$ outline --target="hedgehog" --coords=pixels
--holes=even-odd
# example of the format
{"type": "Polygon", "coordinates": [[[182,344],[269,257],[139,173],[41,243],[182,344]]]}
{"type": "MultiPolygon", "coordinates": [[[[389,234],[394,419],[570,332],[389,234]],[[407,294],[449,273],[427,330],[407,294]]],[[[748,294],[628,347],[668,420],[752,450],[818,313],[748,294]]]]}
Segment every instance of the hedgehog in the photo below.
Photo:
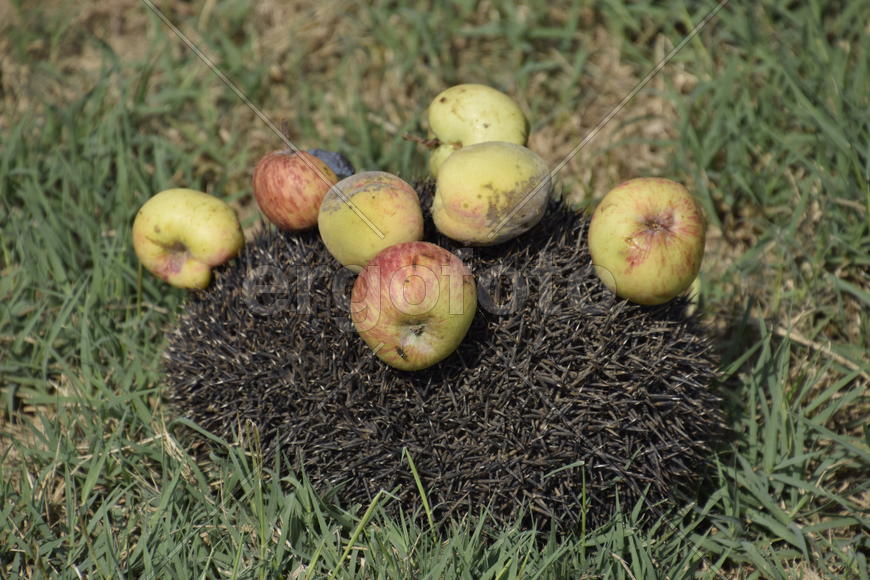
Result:
{"type": "MultiPolygon", "coordinates": [[[[168,400],[177,412],[217,435],[233,440],[241,424],[255,427],[265,458],[281,454],[294,472],[304,472],[317,489],[345,505],[368,504],[381,489],[392,495],[385,509],[420,515],[418,479],[439,522],[486,513],[499,524],[568,531],[604,524],[621,508],[642,502],[649,517],[664,513],[697,492],[716,446],[726,432],[720,397],[716,394],[717,362],[711,339],[685,296],[651,308],[616,299],[596,277],[587,248],[588,217],[553,199],[543,220],[528,232],[499,246],[467,248],[437,233],[427,216],[425,238],[454,252],[471,268],[478,285],[478,311],[463,343],[450,357],[430,368],[417,372],[397,371],[377,359],[352,328],[348,301],[354,275],[340,266],[325,249],[316,232],[290,233],[263,226],[236,260],[216,269],[211,287],[190,296],[169,335],[163,363],[168,400]]],[[[433,185],[417,183],[425,208],[431,203],[433,185]]]]}

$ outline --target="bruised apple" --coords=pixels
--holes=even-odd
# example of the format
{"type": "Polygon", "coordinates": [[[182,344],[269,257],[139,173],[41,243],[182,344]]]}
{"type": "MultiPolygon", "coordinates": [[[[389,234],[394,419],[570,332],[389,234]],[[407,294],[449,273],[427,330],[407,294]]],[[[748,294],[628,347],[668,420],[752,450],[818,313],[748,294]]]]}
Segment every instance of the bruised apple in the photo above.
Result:
{"type": "Polygon", "coordinates": [[[332,187],[323,199],[318,218],[318,225],[321,238],[327,249],[341,264],[358,273],[367,262],[382,250],[397,243],[419,240],[423,237],[423,216],[418,194],[411,185],[395,175],[379,171],[367,171],[355,174],[342,180],[332,187]]]}
{"type": "Polygon", "coordinates": [[[538,223],[545,212],[554,186],[546,162],[530,149],[514,143],[494,141],[467,146],[452,154],[442,165],[438,175],[432,207],[433,221],[440,232],[455,240],[472,245],[493,245],[507,241],[525,232],[538,223]]]}
{"type": "Polygon", "coordinates": [[[216,197],[191,189],[177,188],[163,191],[153,196],[141,208],[134,219],[132,234],[134,250],[144,267],[158,277],[174,286],[192,289],[202,289],[208,286],[211,278],[211,268],[223,263],[236,256],[244,245],[244,237],[237,217],[233,209],[216,197]]]}

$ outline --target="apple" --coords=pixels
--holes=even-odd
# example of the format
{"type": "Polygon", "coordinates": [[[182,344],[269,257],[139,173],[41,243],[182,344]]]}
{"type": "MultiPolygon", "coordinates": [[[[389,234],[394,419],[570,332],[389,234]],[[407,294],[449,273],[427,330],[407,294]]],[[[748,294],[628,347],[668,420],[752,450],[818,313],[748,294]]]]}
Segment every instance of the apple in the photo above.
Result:
{"type": "Polygon", "coordinates": [[[134,220],[132,234],[134,250],[144,267],[161,279],[174,286],[192,289],[202,289],[208,286],[211,278],[211,268],[237,256],[244,244],[244,237],[236,214],[230,206],[213,196],[192,189],[176,188],[159,192],[148,200],[139,210],[134,220]]]}
{"type": "Polygon", "coordinates": [[[553,188],[553,184],[546,162],[538,155],[524,146],[507,142],[492,141],[466,146],[452,154],[442,165],[436,181],[436,189],[432,206],[432,216],[438,230],[452,239],[471,245],[491,245],[501,243],[522,234],[538,223],[545,213],[553,188]]]}
{"type": "Polygon", "coordinates": [[[481,84],[461,84],[449,88],[437,95],[428,108],[428,120],[430,137],[436,138],[440,144],[430,153],[429,168],[433,176],[437,176],[444,161],[454,152],[465,146],[488,141],[502,141],[526,145],[529,133],[529,123],[521,109],[510,97],[495,89],[481,84]]]}
{"type": "Polygon", "coordinates": [[[253,190],[254,196],[261,210],[272,223],[285,230],[298,231],[310,228],[316,224],[320,205],[325,194],[339,179],[327,163],[311,153],[283,150],[268,153],[259,160],[253,172],[253,190]]]}
{"type": "Polygon", "coordinates": [[[384,249],[371,260],[357,277],[351,293],[351,315],[354,326],[365,343],[375,351],[376,356],[393,367],[404,370],[419,370],[431,366],[449,356],[461,343],[468,331],[477,309],[476,285],[469,269],[457,256],[435,244],[417,241],[397,244],[384,249]]]}
{"type": "Polygon", "coordinates": [[[604,284],[619,296],[639,304],[654,305],[669,301],[689,288],[699,271],[704,252],[706,221],[700,204],[683,185],[664,178],[637,178],[622,183],[606,194],[593,213],[588,232],[588,244],[593,266],[604,284]]]}
{"type": "Polygon", "coordinates": [[[328,191],[321,204],[318,221],[321,238],[329,252],[343,265],[356,272],[362,271],[363,266],[383,249],[398,243],[419,240],[423,238],[423,216],[418,194],[407,182],[392,174],[379,171],[368,171],[355,174],[339,182],[328,191]]]}

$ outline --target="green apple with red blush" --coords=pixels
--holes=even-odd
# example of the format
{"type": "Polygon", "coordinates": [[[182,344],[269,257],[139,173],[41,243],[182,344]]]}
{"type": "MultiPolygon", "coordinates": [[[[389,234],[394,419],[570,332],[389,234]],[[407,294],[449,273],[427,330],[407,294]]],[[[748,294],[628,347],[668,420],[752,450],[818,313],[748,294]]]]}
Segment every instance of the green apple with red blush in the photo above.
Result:
{"type": "Polygon", "coordinates": [[[148,200],[137,213],[132,228],[132,242],[138,258],[145,268],[161,279],[174,286],[191,289],[204,289],[209,285],[211,278],[211,269],[237,256],[244,244],[244,237],[236,214],[232,208],[220,199],[200,191],[183,188],[176,188],[159,192],[148,200]]]}
{"type": "Polygon", "coordinates": [[[605,285],[619,296],[641,305],[655,305],[664,303],[685,292],[697,277],[704,253],[706,225],[703,209],[695,197],[682,185],[669,179],[657,178],[636,178],[618,185],[605,195],[592,214],[588,234],[588,245],[595,271],[605,285]]]}
{"type": "Polygon", "coordinates": [[[393,245],[380,252],[371,260],[357,277],[351,293],[351,317],[358,334],[380,359],[397,369],[413,371],[427,368],[446,358],[457,349],[469,330],[477,308],[476,284],[470,270],[456,255],[437,245],[427,242],[415,241],[393,245]]]}

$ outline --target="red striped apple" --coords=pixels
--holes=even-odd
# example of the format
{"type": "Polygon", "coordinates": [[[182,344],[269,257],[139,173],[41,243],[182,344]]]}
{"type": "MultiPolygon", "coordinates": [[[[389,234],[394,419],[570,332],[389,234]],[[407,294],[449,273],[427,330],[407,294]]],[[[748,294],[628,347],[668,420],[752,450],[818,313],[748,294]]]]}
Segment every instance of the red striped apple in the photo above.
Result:
{"type": "Polygon", "coordinates": [[[328,190],[339,180],[327,163],[311,153],[284,150],[269,153],[260,159],[254,169],[252,181],[254,196],[263,214],[273,223],[283,230],[296,231],[308,229],[316,224],[321,202],[328,190]]]}
{"type": "Polygon", "coordinates": [[[704,253],[706,223],[701,206],[685,187],[671,180],[659,178],[637,178],[625,182],[612,189],[601,201],[592,215],[588,233],[588,246],[595,269],[604,284],[619,296],[639,304],[652,305],[664,303],[685,291],[697,276],[704,253]]]}
{"type": "Polygon", "coordinates": [[[373,349],[379,358],[393,367],[404,370],[420,370],[435,364],[453,353],[467,334],[477,309],[476,286],[471,272],[457,256],[435,244],[417,241],[396,244],[382,251],[370,261],[358,276],[353,287],[351,299],[351,314],[354,326],[366,344],[373,349]]]}
{"type": "Polygon", "coordinates": [[[244,245],[244,237],[236,214],[226,203],[208,194],[195,190],[179,188],[162,191],[151,198],[141,207],[134,220],[132,234],[134,249],[143,266],[156,276],[174,286],[195,289],[207,288],[211,278],[211,268],[223,263],[236,256],[244,245]]]}

